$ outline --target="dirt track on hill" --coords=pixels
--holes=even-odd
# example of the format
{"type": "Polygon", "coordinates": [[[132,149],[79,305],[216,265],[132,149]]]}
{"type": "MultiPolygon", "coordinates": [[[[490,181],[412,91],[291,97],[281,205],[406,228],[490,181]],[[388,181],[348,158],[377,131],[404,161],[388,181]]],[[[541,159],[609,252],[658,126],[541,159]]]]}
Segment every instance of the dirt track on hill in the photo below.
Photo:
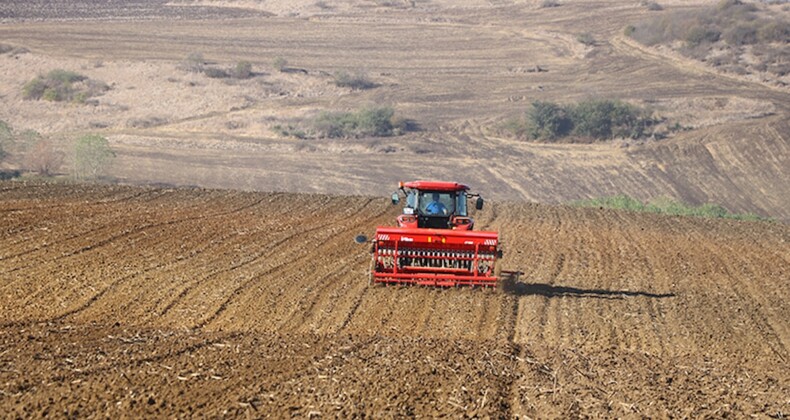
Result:
{"type": "Polygon", "coordinates": [[[9,416],[74,415],[178,416],[191,414],[268,416],[435,415],[560,417],[587,416],[781,416],[790,413],[790,350],[790,230],[785,224],[715,221],[530,204],[491,203],[476,216],[481,227],[499,230],[506,246],[504,267],[523,271],[519,281],[511,278],[498,290],[373,287],[367,285],[368,253],[351,239],[389,221],[397,211],[385,199],[200,190],[30,184],[0,183],[0,411],[9,416]]]}

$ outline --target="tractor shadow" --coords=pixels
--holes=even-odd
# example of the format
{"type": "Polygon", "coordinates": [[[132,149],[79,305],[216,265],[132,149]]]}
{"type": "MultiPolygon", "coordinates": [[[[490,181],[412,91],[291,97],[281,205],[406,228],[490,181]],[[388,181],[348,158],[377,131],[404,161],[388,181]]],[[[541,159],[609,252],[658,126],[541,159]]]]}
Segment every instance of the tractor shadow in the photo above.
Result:
{"type": "Polygon", "coordinates": [[[673,293],[654,293],[638,291],[595,289],[587,289],[565,286],[560,286],[541,283],[525,283],[519,280],[521,272],[506,272],[502,271],[502,289],[504,293],[519,296],[569,297],[586,298],[613,299],[623,299],[627,297],[635,297],[639,296],[651,298],[667,298],[677,296],[673,293]]]}

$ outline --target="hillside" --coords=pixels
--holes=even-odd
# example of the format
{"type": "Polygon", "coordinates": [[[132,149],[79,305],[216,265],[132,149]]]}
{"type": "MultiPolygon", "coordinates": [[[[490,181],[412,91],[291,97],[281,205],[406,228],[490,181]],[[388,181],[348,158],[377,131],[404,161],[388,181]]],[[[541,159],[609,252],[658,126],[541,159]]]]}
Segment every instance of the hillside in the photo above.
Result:
{"type": "Polygon", "coordinates": [[[368,197],[6,182],[0,183],[0,409],[12,416],[176,416],[201,415],[300,416],[450,416],[609,417],[785,416],[789,411],[790,377],[785,367],[790,356],[790,228],[782,223],[721,221],[491,200],[476,217],[481,228],[499,230],[506,246],[503,267],[525,273],[497,290],[374,287],[367,284],[368,252],[351,238],[391,222],[398,210],[385,199],[368,197]]]}
{"type": "MultiPolygon", "coordinates": [[[[715,1],[664,1],[662,10],[653,11],[642,2],[561,0],[558,7],[543,7],[541,1],[296,1],[166,1],[100,2],[81,0],[54,9],[45,2],[9,1],[0,6],[0,74],[0,118],[22,134],[32,129],[51,139],[69,157],[74,139],[89,132],[107,137],[118,157],[104,175],[120,182],[306,193],[384,195],[400,180],[430,178],[464,181],[496,200],[553,203],[618,194],[647,199],[666,196],[693,204],[716,203],[730,210],[790,220],[788,89],[731,73],[660,47],[648,47],[624,35],[624,27],[651,19],[698,13],[715,1]],[[546,144],[525,142],[502,134],[501,126],[539,100],[570,103],[589,98],[613,98],[650,109],[667,122],[662,140],[621,140],[591,144],[546,144]],[[282,127],[304,124],[324,112],[351,112],[373,106],[389,106],[414,128],[401,136],[348,139],[302,139],[282,135],[282,127]],[[35,76],[58,68],[74,71],[108,86],[109,90],[80,104],[23,99],[23,87],[35,76]],[[190,57],[204,57],[198,65],[221,71],[247,61],[253,73],[249,79],[215,78],[188,69],[190,57]],[[370,90],[336,86],[337,72],[362,73],[372,83],[370,90]],[[273,64],[280,58],[287,63],[280,72],[273,64]]],[[[23,168],[31,146],[21,140],[2,168],[23,168]]],[[[59,172],[70,173],[68,158],[59,172]]]]}

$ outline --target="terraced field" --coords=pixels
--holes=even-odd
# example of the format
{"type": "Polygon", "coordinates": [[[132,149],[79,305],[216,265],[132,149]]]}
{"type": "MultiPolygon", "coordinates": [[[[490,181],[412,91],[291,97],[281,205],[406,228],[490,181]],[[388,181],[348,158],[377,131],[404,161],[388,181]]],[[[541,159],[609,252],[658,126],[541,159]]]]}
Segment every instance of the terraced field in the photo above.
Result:
{"type": "Polygon", "coordinates": [[[524,274],[505,279],[498,290],[373,287],[367,283],[368,252],[351,238],[390,222],[398,210],[384,199],[367,197],[5,182],[0,184],[0,411],[4,417],[59,416],[120,416],[247,415],[253,417],[417,416],[626,417],[782,417],[790,413],[790,305],[790,227],[780,223],[715,221],[521,203],[493,202],[476,215],[480,228],[499,230],[506,246],[503,266],[524,274]]]}

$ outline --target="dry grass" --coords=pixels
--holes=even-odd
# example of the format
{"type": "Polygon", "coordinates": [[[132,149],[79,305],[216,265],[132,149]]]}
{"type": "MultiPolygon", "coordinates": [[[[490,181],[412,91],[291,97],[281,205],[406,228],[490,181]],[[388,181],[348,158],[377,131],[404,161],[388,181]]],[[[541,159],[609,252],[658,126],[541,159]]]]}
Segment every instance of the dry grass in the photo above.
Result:
{"type": "MultiPolygon", "coordinates": [[[[167,10],[158,19],[73,21],[12,23],[0,26],[3,42],[32,52],[0,55],[0,69],[6,76],[0,84],[0,114],[15,127],[40,131],[47,136],[98,130],[119,150],[113,176],[135,182],[149,181],[251,189],[287,189],[299,191],[385,194],[389,183],[418,176],[464,180],[484,187],[492,198],[557,202],[624,192],[637,198],[643,189],[678,198],[735,204],[732,210],[787,215],[790,204],[775,198],[790,196],[785,184],[787,163],[784,143],[785,89],[752,83],[752,76],[717,74],[710,65],[682,57],[666,47],[648,48],[622,38],[624,24],[683,10],[691,15],[714,2],[661,1],[662,12],[637,2],[613,2],[591,9],[581,2],[561,1],[559,7],[540,7],[540,3],[496,4],[481,0],[416,2],[415,7],[379,7],[364,1],[337,2],[330,10],[308,0],[291,2],[189,2],[190,13],[199,14],[204,6],[238,6],[251,15],[220,27],[209,23],[219,11],[206,12],[202,21],[169,19],[167,10]],[[537,99],[572,104],[601,94],[654,109],[679,127],[664,127],[668,137],[660,145],[627,140],[606,146],[528,145],[496,136],[496,128],[537,99]],[[365,137],[350,142],[316,138],[305,148],[299,140],[278,135],[278,130],[326,111],[368,108],[391,104],[405,121],[422,128],[387,142],[365,137]],[[71,69],[112,86],[91,108],[22,100],[20,88],[33,75],[57,68],[71,69]],[[250,62],[254,76],[248,79],[213,79],[200,72],[185,72],[180,65],[195,50],[203,55],[202,65],[229,72],[240,62],[250,62]],[[376,89],[352,89],[335,85],[335,73],[363,67],[376,89]],[[706,168],[716,173],[699,173],[700,162],[708,162],[710,149],[720,150],[706,168]],[[277,71],[271,67],[278,57],[288,57],[284,67],[295,71],[277,71]],[[589,47],[575,39],[582,31],[596,41],[589,47]]],[[[714,58],[720,66],[744,66],[743,60],[723,52],[714,58]]],[[[782,71],[781,54],[764,65],[782,71]]],[[[745,51],[766,55],[759,47],[745,46],[745,51]]]]}

